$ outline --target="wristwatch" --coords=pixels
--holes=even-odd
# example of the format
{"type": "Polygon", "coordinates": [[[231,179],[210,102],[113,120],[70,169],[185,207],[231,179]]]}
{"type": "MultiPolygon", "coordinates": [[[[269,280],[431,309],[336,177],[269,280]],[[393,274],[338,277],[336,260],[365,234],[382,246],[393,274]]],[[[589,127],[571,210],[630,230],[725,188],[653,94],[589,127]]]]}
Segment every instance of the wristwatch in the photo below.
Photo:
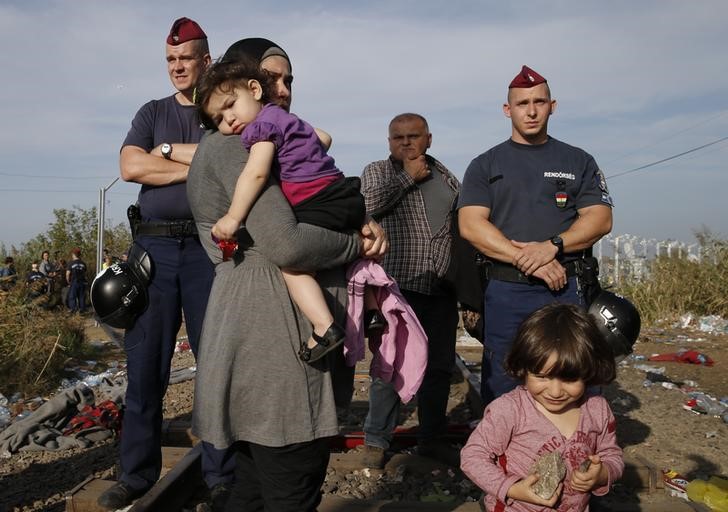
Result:
{"type": "Polygon", "coordinates": [[[171,159],[172,151],[172,145],[168,143],[163,143],[160,149],[162,154],[165,159],[169,160],[171,159]]]}
{"type": "Polygon", "coordinates": [[[554,235],[550,240],[551,243],[556,246],[558,250],[556,256],[557,258],[563,255],[564,249],[563,241],[561,237],[558,235],[554,235]]]}

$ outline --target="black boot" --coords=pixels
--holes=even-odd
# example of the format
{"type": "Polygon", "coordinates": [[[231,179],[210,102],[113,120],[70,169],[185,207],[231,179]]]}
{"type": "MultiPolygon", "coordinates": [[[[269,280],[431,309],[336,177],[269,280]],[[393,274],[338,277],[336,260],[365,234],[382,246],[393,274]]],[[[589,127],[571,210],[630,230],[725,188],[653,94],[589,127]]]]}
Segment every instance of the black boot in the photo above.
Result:
{"type": "Polygon", "coordinates": [[[132,503],[132,502],[146,493],[146,490],[134,489],[127,485],[126,483],[119,481],[100,495],[97,501],[98,505],[106,509],[114,510],[126,507],[132,503]]]}

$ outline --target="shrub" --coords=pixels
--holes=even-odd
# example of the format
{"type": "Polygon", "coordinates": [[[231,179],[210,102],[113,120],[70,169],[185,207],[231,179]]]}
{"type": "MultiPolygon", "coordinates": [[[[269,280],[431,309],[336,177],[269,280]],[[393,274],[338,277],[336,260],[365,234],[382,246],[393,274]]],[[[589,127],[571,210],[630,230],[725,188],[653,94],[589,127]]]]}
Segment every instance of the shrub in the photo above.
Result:
{"type": "Polygon", "coordinates": [[[673,320],[686,313],[692,313],[698,315],[717,315],[728,318],[728,247],[724,244],[713,244],[708,251],[704,251],[702,261],[691,261],[684,258],[670,257],[659,257],[650,263],[650,277],[642,282],[624,283],[619,292],[629,298],[636,305],[642,317],[643,323],[648,324],[663,320],[673,320]]]}
{"type": "Polygon", "coordinates": [[[0,294],[0,381],[1,385],[0,392],[8,396],[18,391],[33,395],[46,393],[56,388],[62,378],[66,360],[71,357],[83,357],[88,349],[85,343],[83,319],[75,315],[71,315],[66,311],[48,311],[42,308],[38,302],[27,302],[24,286],[18,285],[13,290],[0,294]]]}

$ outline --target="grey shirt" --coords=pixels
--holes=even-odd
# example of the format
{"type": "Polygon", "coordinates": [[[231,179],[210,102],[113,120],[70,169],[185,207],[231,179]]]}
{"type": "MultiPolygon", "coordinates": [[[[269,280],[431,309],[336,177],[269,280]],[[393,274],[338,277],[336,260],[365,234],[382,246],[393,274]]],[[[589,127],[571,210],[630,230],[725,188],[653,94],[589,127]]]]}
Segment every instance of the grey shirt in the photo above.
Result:
{"type": "MultiPolygon", "coordinates": [[[[238,176],[248,157],[238,137],[212,133],[203,138],[192,161],[187,182],[188,197],[202,243],[215,265],[215,274],[200,342],[192,430],[200,438],[222,449],[237,441],[246,441],[267,446],[282,446],[338,434],[332,374],[327,367],[316,368],[301,361],[297,354],[300,344],[310,337],[311,325],[291,301],[279,267],[309,270],[330,268],[316,273],[335,319],[343,325],[346,305],[346,283],[343,265],[359,256],[359,236],[339,233],[308,225],[298,224],[278,185],[271,181],[253,207],[245,223],[256,244],[246,251],[242,262],[236,266],[232,261],[221,262],[221,253],[210,237],[211,226],[228,210],[238,176]]],[[[351,397],[351,380],[340,394],[351,397]]]]}

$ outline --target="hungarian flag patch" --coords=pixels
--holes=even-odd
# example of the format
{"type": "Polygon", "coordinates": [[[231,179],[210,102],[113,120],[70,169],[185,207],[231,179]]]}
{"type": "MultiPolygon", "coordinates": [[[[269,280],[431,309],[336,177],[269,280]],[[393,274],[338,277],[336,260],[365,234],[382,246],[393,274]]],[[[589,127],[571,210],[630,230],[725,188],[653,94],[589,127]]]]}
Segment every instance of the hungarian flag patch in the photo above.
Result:
{"type": "Polygon", "coordinates": [[[555,194],[556,204],[558,208],[564,208],[566,205],[568,196],[566,192],[560,191],[555,194]]]}

